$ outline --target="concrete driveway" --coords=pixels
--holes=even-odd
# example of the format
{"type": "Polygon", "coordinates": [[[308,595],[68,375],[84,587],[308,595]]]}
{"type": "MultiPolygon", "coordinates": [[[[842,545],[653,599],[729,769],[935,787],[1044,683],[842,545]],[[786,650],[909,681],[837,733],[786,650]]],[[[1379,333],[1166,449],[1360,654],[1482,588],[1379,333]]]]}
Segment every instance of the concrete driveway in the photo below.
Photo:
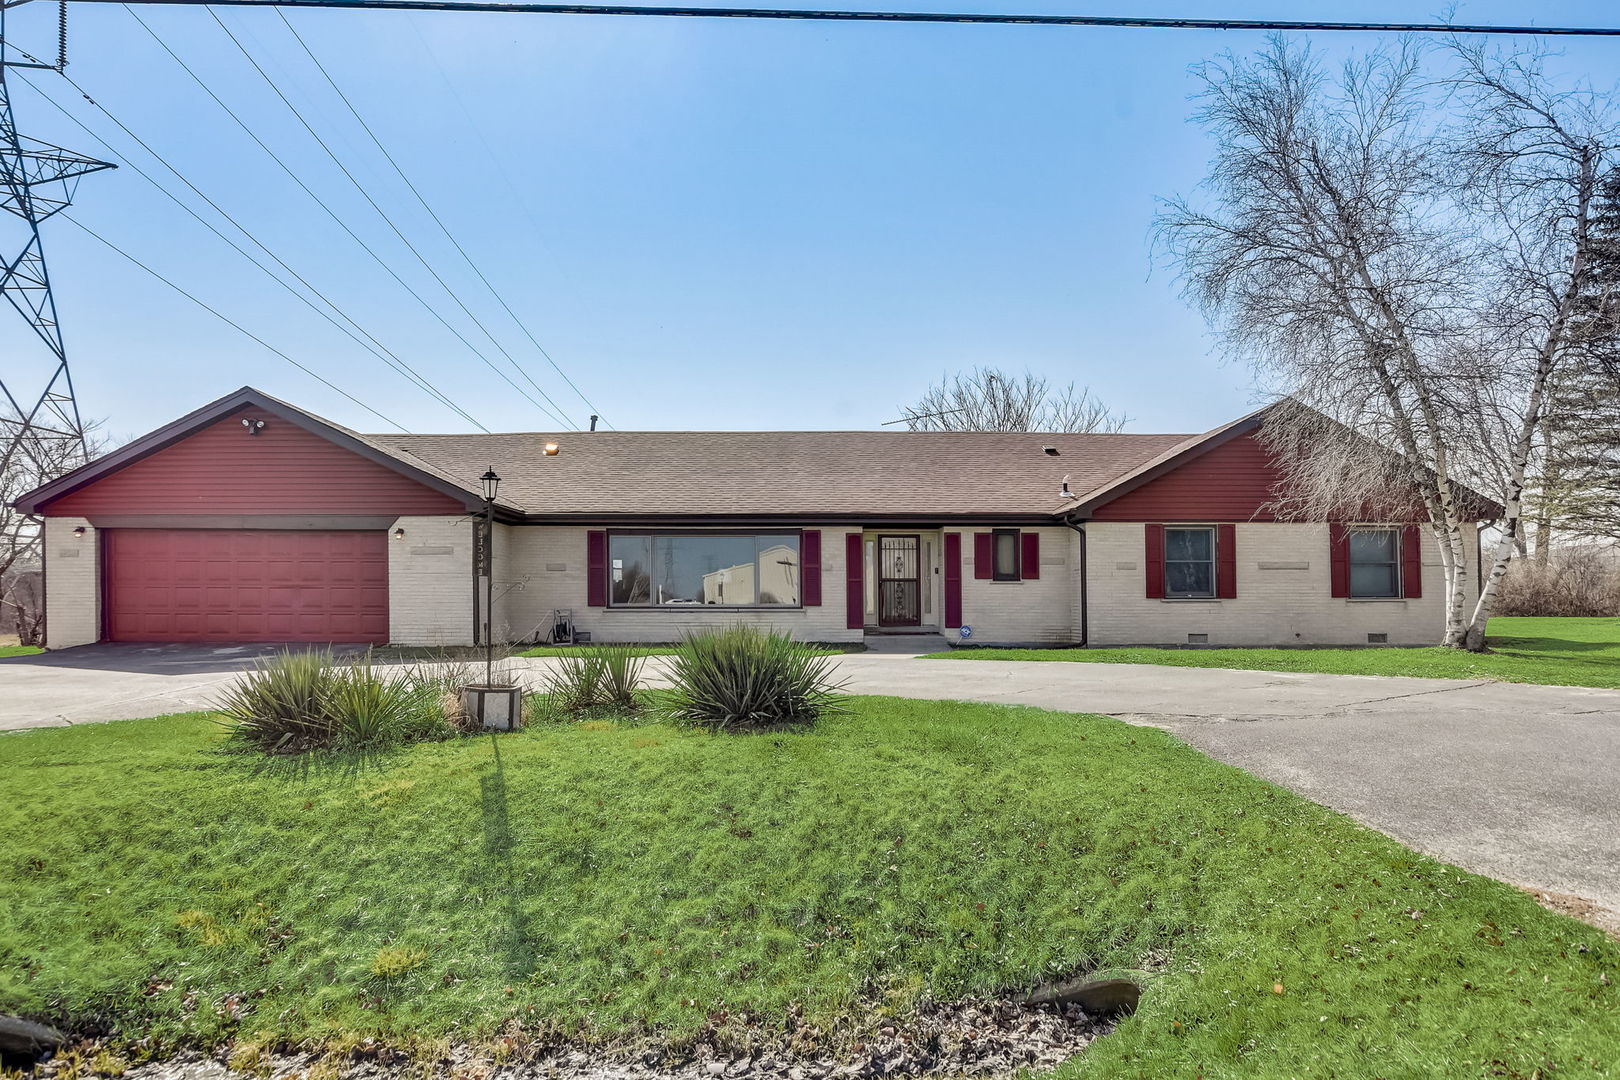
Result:
{"type": "MultiPolygon", "coordinates": [[[[1211,755],[1323,803],[1423,851],[1477,872],[1528,887],[1584,898],[1602,906],[1620,930],[1620,737],[1620,692],[1479,682],[1101,664],[930,660],[871,653],[840,657],[840,670],[850,692],[943,700],[971,700],[1113,715],[1129,722],[1165,728],[1211,755]]],[[[95,646],[45,656],[0,660],[0,730],[123,719],[208,707],[221,686],[256,657],[252,649],[95,646]]],[[[511,661],[532,676],[546,660],[511,661]]]]}

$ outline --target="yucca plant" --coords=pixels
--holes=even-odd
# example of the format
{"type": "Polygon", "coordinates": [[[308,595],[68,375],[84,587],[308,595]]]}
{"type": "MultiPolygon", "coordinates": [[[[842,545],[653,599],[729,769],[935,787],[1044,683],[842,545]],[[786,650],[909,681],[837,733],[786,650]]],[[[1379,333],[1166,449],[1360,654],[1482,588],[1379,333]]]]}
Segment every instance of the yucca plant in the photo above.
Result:
{"type": "Polygon", "coordinates": [[[782,633],[745,626],[698,632],[688,637],[669,664],[673,687],[662,700],[661,711],[675,722],[719,730],[748,730],[811,723],[827,714],[846,711],[840,703],[840,686],[833,679],[834,661],[782,633]]]}
{"type": "Polygon", "coordinates": [[[233,736],[261,749],[272,752],[294,752],[331,743],[335,731],[327,705],[335,675],[332,654],[324,650],[284,651],[261,661],[225,690],[218,709],[232,726],[233,736]]]}
{"type": "Polygon", "coordinates": [[[396,672],[374,666],[369,655],[352,663],[338,664],[328,650],[286,651],[262,662],[225,691],[218,708],[238,740],[270,753],[297,753],[321,747],[372,748],[445,737],[455,732],[454,674],[419,668],[396,672]]]}
{"type": "Polygon", "coordinates": [[[640,703],[636,692],[640,689],[642,673],[646,663],[646,655],[633,646],[617,644],[594,646],[601,660],[601,674],[599,689],[602,704],[626,711],[635,711],[640,703]]]}
{"type": "Polygon", "coordinates": [[[582,648],[578,651],[558,657],[555,664],[545,675],[543,690],[551,711],[572,714],[599,708],[634,711],[639,703],[637,695],[646,658],[631,646],[605,644],[582,648]]]}
{"type": "Polygon", "coordinates": [[[379,673],[368,658],[363,662],[347,665],[335,670],[324,705],[333,731],[332,744],[347,749],[381,747],[404,741],[412,728],[413,713],[424,704],[416,697],[407,673],[379,673]]]}

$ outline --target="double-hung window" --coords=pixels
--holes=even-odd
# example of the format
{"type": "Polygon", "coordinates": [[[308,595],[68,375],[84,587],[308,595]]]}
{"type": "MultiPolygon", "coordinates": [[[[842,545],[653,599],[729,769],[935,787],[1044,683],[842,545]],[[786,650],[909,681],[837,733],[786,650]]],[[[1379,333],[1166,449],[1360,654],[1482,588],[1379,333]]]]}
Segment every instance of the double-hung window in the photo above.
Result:
{"type": "Polygon", "coordinates": [[[1170,598],[1213,598],[1216,594],[1215,529],[1211,527],[1168,527],[1164,527],[1164,551],[1165,597],[1170,598]]]}
{"type": "Polygon", "coordinates": [[[996,581],[1021,581],[1021,554],[1020,549],[1021,535],[1019,530],[994,530],[992,534],[992,578],[996,581]]]}
{"type": "Polygon", "coordinates": [[[800,543],[799,533],[611,533],[608,540],[609,603],[613,606],[684,607],[703,606],[750,607],[796,607],[802,605],[800,543]]]}
{"type": "Polygon", "coordinates": [[[1401,596],[1400,563],[1400,532],[1394,528],[1355,528],[1348,532],[1349,594],[1351,598],[1374,599],[1397,598],[1401,596]]]}

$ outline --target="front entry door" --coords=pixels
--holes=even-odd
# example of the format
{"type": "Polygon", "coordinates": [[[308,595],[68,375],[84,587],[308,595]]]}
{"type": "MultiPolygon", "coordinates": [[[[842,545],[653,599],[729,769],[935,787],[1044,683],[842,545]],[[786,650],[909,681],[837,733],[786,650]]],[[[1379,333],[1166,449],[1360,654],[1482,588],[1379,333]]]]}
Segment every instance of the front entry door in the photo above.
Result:
{"type": "Polygon", "coordinates": [[[878,541],[879,626],[918,626],[921,622],[921,572],[918,536],[880,536],[878,541]]]}

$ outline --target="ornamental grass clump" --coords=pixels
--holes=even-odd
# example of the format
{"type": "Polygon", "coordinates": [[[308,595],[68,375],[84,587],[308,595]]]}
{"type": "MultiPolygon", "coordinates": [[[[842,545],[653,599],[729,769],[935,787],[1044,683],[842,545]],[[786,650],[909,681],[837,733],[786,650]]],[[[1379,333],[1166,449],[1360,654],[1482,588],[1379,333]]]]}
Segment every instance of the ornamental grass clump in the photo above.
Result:
{"type": "Polygon", "coordinates": [[[699,632],[688,637],[670,662],[671,690],[662,698],[661,709],[674,722],[719,730],[752,730],[813,723],[824,715],[847,711],[840,703],[840,685],[833,681],[834,659],[781,633],[746,626],[699,632]]]}
{"type": "Polygon", "coordinates": [[[328,650],[284,651],[262,662],[225,691],[218,708],[230,728],[233,740],[267,753],[293,754],[321,748],[371,749],[447,737],[456,733],[455,702],[447,697],[447,676],[429,669],[391,670],[374,666],[369,655],[352,663],[338,663],[328,650]]]}
{"type": "Polygon", "coordinates": [[[542,692],[549,713],[571,716],[598,711],[635,712],[641,703],[638,694],[646,658],[642,651],[629,645],[606,644],[586,647],[557,658],[554,665],[545,675],[542,692]]]}

